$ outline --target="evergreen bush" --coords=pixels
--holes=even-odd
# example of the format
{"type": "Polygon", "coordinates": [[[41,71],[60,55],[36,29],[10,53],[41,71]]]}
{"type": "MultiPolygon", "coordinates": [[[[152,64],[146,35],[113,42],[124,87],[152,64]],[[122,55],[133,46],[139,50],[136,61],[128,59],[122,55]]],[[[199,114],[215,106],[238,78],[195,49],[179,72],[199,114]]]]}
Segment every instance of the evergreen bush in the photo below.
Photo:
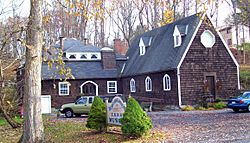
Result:
{"type": "Polygon", "coordinates": [[[94,100],[89,113],[86,126],[88,128],[97,130],[101,132],[104,131],[106,131],[107,126],[106,121],[106,108],[105,104],[101,98],[97,96],[95,96],[94,100]]]}
{"type": "Polygon", "coordinates": [[[120,121],[122,124],[122,128],[121,126],[122,132],[122,133],[130,136],[139,137],[146,133],[152,128],[152,124],[151,120],[145,111],[143,111],[143,110],[139,104],[134,98],[130,97],[128,100],[127,106],[122,119],[121,117],[120,121]]]}

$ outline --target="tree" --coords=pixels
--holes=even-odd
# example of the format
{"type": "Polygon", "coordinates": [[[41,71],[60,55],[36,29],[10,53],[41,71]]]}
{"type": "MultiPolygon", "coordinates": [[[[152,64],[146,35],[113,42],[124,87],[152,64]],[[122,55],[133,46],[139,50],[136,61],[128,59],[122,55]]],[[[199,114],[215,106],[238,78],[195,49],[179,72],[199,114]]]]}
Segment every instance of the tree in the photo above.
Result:
{"type": "Polygon", "coordinates": [[[105,104],[101,98],[97,96],[94,99],[94,101],[91,107],[87,121],[86,127],[93,129],[95,129],[101,132],[101,131],[105,131],[107,127],[106,120],[106,108],[105,104]]]}
{"type": "Polygon", "coordinates": [[[44,133],[43,122],[41,112],[41,98],[40,100],[41,92],[41,80],[42,48],[43,37],[42,20],[42,0],[31,0],[30,2],[31,6],[28,25],[27,30],[26,56],[25,71],[25,82],[24,91],[25,93],[23,99],[24,105],[23,103],[24,109],[24,122],[23,133],[22,137],[20,141],[23,143],[36,143],[43,142],[44,138],[44,133]]]}
{"type": "Polygon", "coordinates": [[[123,115],[123,118],[120,120],[122,124],[122,128],[121,128],[123,133],[129,135],[139,137],[148,132],[152,127],[151,119],[150,119],[145,111],[143,111],[143,110],[139,104],[134,98],[130,97],[128,100],[128,102],[127,106],[123,115]]]}
{"type": "Polygon", "coordinates": [[[19,65],[20,59],[24,58],[23,57],[22,47],[18,39],[23,33],[23,29],[22,27],[25,23],[25,18],[23,18],[19,17],[15,11],[17,10],[19,6],[19,2],[15,4],[15,1],[10,1],[12,2],[12,6],[1,7],[0,14],[1,16],[5,14],[7,14],[6,9],[13,9],[10,11],[13,15],[7,19],[0,23],[0,83],[1,81],[0,90],[0,112],[6,120],[13,128],[17,128],[21,125],[13,120],[11,115],[13,111],[18,110],[18,106],[20,102],[19,98],[16,93],[17,92],[10,92],[8,91],[13,90],[14,87],[10,88],[6,86],[10,83],[13,85],[15,83],[14,78],[16,74],[16,73],[12,71],[17,68],[19,65]]]}

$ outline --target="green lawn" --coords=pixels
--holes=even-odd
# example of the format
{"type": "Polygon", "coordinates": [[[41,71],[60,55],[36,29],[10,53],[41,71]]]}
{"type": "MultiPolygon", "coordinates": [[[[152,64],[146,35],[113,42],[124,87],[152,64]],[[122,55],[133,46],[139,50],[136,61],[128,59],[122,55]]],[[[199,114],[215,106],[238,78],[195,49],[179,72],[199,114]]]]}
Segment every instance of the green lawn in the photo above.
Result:
{"type": "MultiPolygon", "coordinates": [[[[3,118],[1,116],[0,119],[0,126],[4,126],[8,125],[7,121],[3,118]]],[[[18,117],[18,116],[14,118],[14,120],[20,123],[22,122],[22,118],[21,120],[20,117],[18,117]]]]}
{"type": "MultiPolygon", "coordinates": [[[[111,127],[107,133],[98,133],[85,127],[85,123],[84,121],[74,120],[62,120],[64,119],[57,120],[56,117],[46,117],[45,115],[44,119],[45,135],[46,142],[51,143],[51,142],[56,143],[101,143],[99,142],[113,143],[118,142],[116,143],[123,142],[158,142],[168,140],[168,142],[171,138],[171,136],[161,131],[157,130],[153,130],[147,135],[143,137],[138,139],[128,138],[121,134],[120,128],[118,127],[111,127]]],[[[0,143],[12,143],[17,142],[21,135],[22,129],[12,129],[5,121],[1,120],[0,121],[1,124],[0,129],[0,139],[1,137],[0,143]]]]}

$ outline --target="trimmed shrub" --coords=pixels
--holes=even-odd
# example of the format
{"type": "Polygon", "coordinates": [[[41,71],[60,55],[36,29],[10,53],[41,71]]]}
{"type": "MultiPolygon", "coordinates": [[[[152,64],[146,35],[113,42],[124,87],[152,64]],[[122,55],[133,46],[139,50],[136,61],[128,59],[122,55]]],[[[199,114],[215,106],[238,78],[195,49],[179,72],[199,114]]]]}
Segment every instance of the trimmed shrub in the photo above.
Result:
{"type": "Polygon", "coordinates": [[[146,112],[144,111],[143,110],[139,104],[134,98],[130,97],[128,100],[127,106],[123,115],[123,118],[120,119],[122,125],[121,129],[123,134],[126,134],[130,136],[140,137],[144,134],[148,132],[152,127],[152,123],[146,112]]]}
{"type": "Polygon", "coordinates": [[[219,103],[216,103],[212,106],[216,109],[222,109],[226,107],[226,104],[222,102],[217,102],[219,103]]]}
{"type": "Polygon", "coordinates": [[[194,107],[190,105],[187,105],[181,108],[183,112],[184,111],[190,111],[194,110],[194,107]]]}
{"type": "Polygon", "coordinates": [[[97,96],[95,96],[93,103],[91,107],[87,121],[86,127],[88,128],[97,130],[101,132],[102,131],[106,131],[107,126],[106,121],[106,108],[105,104],[101,98],[97,96]]]}

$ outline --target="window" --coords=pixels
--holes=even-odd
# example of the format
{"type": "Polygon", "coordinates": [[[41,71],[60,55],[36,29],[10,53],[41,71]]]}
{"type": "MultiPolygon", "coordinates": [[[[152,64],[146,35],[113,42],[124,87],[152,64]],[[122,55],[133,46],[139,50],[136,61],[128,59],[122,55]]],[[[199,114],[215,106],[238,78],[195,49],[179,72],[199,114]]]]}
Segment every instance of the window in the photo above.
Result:
{"type": "Polygon", "coordinates": [[[215,43],[215,38],[214,34],[210,31],[209,30],[205,30],[200,37],[201,42],[204,46],[204,47],[208,48],[212,48],[215,43]]]}
{"type": "Polygon", "coordinates": [[[80,98],[77,102],[77,104],[86,104],[87,102],[87,98],[80,98]]]}
{"type": "Polygon", "coordinates": [[[59,95],[69,95],[69,85],[71,85],[67,82],[59,82],[59,95]]]}
{"type": "Polygon", "coordinates": [[[152,91],[152,82],[150,77],[147,77],[145,80],[145,88],[147,92],[152,91]]]}
{"type": "Polygon", "coordinates": [[[89,104],[93,103],[93,98],[91,97],[89,97],[89,104]]]}
{"type": "Polygon", "coordinates": [[[231,39],[227,39],[227,44],[230,45],[232,44],[232,40],[231,39]]]}
{"type": "Polygon", "coordinates": [[[145,55],[146,51],[146,48],[144,43],[141,37],[139,43],[140,52],[140,56],[143,55],[145,55]]]}
{"type": "Polygon", "coordinates": [[[91,59],[97,59],[97,55],[91,55],[91,59]]]}
{"type": "Polygon", "coordinates": [[[110,93],[117,93],[117,81],[107,81],[107,92],[110,93]]]}
{"type": "Polygon", "coordinates": [[[133,78],[130,80],[130,91],[132,92],[136,92],[136,88],[135,81],[133,78]]]}
{"type": "Polygon", "coordinates": [[[175,26],[173,35],[174,39],[174,47],[178,47],[181,46],[182,41],[181,36],[181,34],[178,28],[176,27],[178,26],[175,26]]]}
{"type": "Polygon", "coordinates": [[[70,54],[69,59],[76,59],[76,56],[75,55],[71,55],[70,54]]]}
{"type": "Polygon", "coordinates": [[[163,90],[166,91],[170,91],[171,89],[171,83],[170,76],[166,74],[163,78],[163,90]]]}
{"type": "Polygon", "coordinates": [[[82,54],[84,55],[81,55],[80,59],[87,59],[86,55],[82,54]]]}
{"type": "Polygon", "coordinates": [[[140,55],[145,55],[146,51],[146,50],[145,46],[140,46],[140,55]]]}

